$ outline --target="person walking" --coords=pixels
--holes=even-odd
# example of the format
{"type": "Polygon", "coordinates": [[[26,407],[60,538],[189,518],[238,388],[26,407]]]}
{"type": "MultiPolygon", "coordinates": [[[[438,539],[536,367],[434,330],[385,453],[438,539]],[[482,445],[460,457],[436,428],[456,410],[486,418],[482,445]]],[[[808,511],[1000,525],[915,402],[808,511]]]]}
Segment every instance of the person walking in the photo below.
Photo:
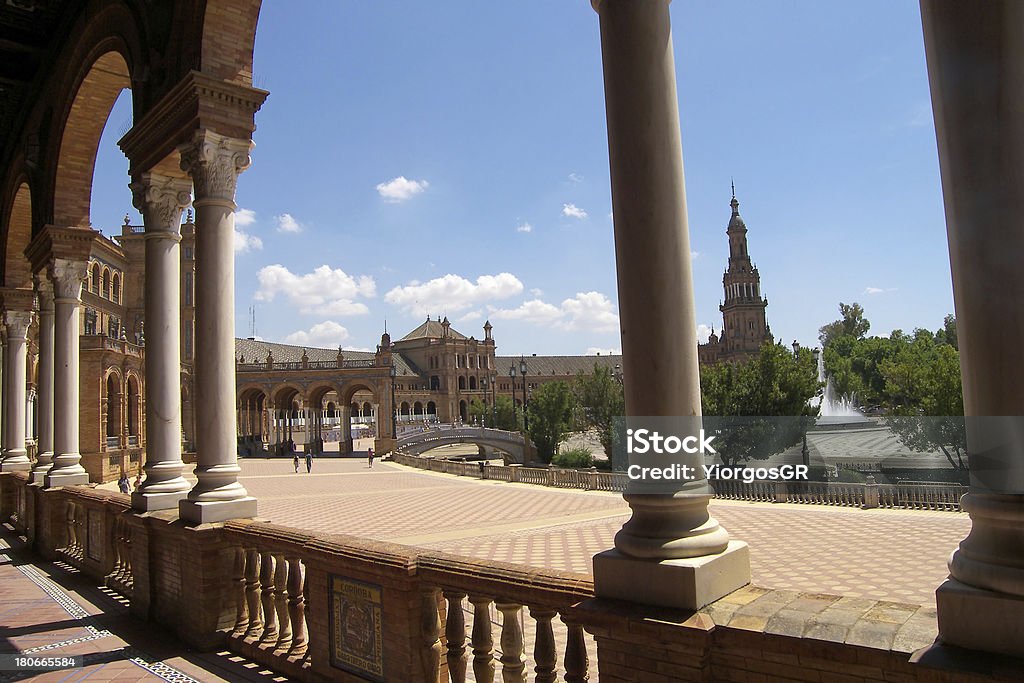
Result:
{"type": "Polygon", "coordinates": [[[129,479],[126,472],[122,472],[119,480],[118,481],[118,486],[121,493],[126,494],[131,494],[131,489],[129,479]]]}
{"type": "Polygon", "coordinates": [[[137,474],[137,476],[134,482],[134,490],[138,490],[140,487],[142,483],[142,474],[141,469],[137,474]]]}
{"type": "Polygon", "coordinates": [[[294,454],[293,452],[293,462],[295,474],[299,472],[299,464],[300,466],[299,457],[296,451],[294,454]]]}
{"type": "Polygon", "coordinates": [[[374,453],[373,448],[369,447],[367,452],[368,454],[368,464],[369,468],[373,468],[374,453]]]}
{"type": "Polygon", "coordinates": [[[312,463],[312,453],[307,452],[305,458],[307,473],[311,473],[312,463]]]}

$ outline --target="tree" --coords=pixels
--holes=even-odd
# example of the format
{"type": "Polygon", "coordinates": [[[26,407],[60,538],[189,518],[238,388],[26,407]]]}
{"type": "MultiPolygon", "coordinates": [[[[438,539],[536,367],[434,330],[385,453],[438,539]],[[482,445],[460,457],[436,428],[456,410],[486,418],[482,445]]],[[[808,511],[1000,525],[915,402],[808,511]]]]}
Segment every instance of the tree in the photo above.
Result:
{"type": "Polygon", "coordinates": [[[832,322],[820,328],[819,333],[819,340],[823,349],[827,348],[835,339],[845,336],[860,340],[864,337],[870,328],[870,323],[864,317],[864,309],[859,303],[847,304],[840,302],[839,307],[841,319],[832,322]]]}
{"type": "Polygon", "coordinates": [[[944,319],[943,327],[936,332],[935,337],[936,342],[942,344],[948,344],[954,349],[958,350],[958,340],[957,335],[956,320],[954,314],[948,314],[944,319]]]}
{"type": "Polygon", "coordinates": [[[614,418],[625,414],[623,387],[608,368],[595,365],[593,373],[588,374],[580,372],[574,381],[573,388],[579,409],[579,421],[584,428],[592,427],[598,430],[601,444],[607,456],[612,458],[613,430],[614,418]]]}
{"type": "Polygon", "coordinates": [[[477,398],[473,398],[470,402],[468,409],[468,414],[472,422],[479,425],[485,425],[493,428],[491,411],[490,407],[484,402],[477,398]]]}
{"type": "Polygon", "coordinates": [[[795,355],[783,346],[769,342],[763,345],[757,355],[744,364],[724,363],[701,367],[702,408],[707,424],[720,427],[719,454],[724,464],[731,465],[750,459],[764,459],[797,443],[819,410],[809,404],[810,399],[821,392],[821,383],[817,378],[817,366],[810,349],[800,349],[795,355]]]}
{"type": "Polygon", "coordinates": [[[519,431],[522,427],[522,416],[521,412],[517,410],[511,398],[504,395],[497,395],[495,401],[494,409],[495,417],[495,422],[494,426],[499,429],[511,431],[519,431]]]}
{"type": "Polygon", "coordinates": [[[569,430],[573,418],[574,398],[567,382],[557,381],[544,384],[533,390],[528,406],[529,427],[528,433],[537,449],[538,455],[545,463],[550,462],[556,451],[558,445],[569,430]]]}

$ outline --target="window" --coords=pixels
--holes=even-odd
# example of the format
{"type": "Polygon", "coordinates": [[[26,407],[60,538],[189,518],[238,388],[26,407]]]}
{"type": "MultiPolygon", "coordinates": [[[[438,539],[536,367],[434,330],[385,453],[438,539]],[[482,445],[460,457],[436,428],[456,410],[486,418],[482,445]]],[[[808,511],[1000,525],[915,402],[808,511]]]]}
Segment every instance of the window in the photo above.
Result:
{"type": "Polygon", "coordinates": [[[95,310],[91,309],[86,309],[85,314],[85,326],[84,335],[94,335],[98,332],[96,330],[97,324],[97,314],[95,310]]]}
{"type": "Polygon", "coordinates": [[[120,322],[116,317],[110,317],[108,320],[108,336],[114,339],[119,338],[120,322]]]}
{"type": "Polygon", "coordinates": [[[192,261],[194,258],[193,247],[189,246],[185,246],[183,251],[184,255],[184,259],[187,261],[192,261]]]}
{"type": "Polygon", "coordinates": [[[190,270],[185,273],[184,296],[184,305],[189,307],[193,306],[193,274],[190,270]]]}
{"type": "Polygon", "coordinates": [[[184,326],[184,344],[185,360],[191,360],[193,356],[193,330],[190,322],[184,326]]]}
{"type": "Polygon", "coordinates": [[[115,303],[120,303],[120,275],[115,273],[113,277],[112,286],[111,296],[111,300],[115,303]]]}

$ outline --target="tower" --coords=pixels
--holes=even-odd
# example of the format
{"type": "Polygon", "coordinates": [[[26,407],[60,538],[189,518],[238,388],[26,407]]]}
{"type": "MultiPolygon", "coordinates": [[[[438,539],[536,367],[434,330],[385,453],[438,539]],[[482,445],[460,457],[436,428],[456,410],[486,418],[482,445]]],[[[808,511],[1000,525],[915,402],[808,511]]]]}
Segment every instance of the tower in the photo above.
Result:
{"type": "Polygon", "coordinates": [[[731,203],[732,213],[726,230],[730,251],[727,268],[723,276],[724,299],[720,307],[723,317],[723,326],[720,341],[723,360],[739,360],[755,353],[765,341],[773,341],[766,319],[767,299],[761,296],[759,272],[751,261],[748,250],[746,225],[739,212],[734,184],[731,203]]]}

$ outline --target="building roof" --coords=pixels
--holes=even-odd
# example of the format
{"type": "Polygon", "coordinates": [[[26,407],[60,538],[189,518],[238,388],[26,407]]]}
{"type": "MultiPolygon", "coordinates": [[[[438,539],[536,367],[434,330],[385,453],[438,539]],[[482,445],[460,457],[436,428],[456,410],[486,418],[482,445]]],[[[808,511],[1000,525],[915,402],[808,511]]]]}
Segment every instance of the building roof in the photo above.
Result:
{"type": "MultiPolygon", "coordinates": [[[[338,348],[327,348],[307,347],[241,338],[235,338],[235,359],[237,363],[243,357],[246,363],[256,363],[265,361],[268,353],[272,351],[275,362],[300,362],[305,351],[309,362],[328,361],[337,361],[338,348]]],[[[421,374],[418,368],[400,354],[394,352],[392,355],[398,376],[417,376],[421,374]]],[[[343,357],[348,360],[373,360],[376,353],[364,351],[341,349],[343,357]]]]}
{"type": "MultiPolygon", "coordinates": [[[[559,376],[574,377],[578,372],[589,373],[593,372],[595,365],[612,369],[617,365],[621,366],[622,360],[622,355],[598,355],[565,356],[529,356],[523,357],[527,365],[528,376],[559,376]]],[[[515,365],[518,377],[520,356],[495,356],[495,367],[500,376],[507,376],[509,367],[515,365]]]]}
{"type": "MultiPolygon", "coordinates": [[[[443,324],[441,320],[431,320],[428,316],[427,320],[418,327],[403,337],[398,341],[405,341],[426,338],[441,338],[444,336],[443,331],[443,324]]],[[[469,338],[449,326],[448,337],[455,339],[467,339],[469,338]]]]}

